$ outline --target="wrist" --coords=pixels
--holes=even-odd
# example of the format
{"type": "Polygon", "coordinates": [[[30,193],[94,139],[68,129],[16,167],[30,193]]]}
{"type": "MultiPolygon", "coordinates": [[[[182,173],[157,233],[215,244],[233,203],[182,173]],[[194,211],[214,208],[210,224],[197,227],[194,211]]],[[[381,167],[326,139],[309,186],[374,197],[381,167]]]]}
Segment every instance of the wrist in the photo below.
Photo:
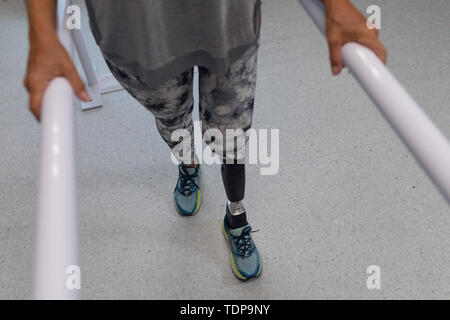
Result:
{"type": "Polygon", "coordinates": [[[350,0],[321,0],[321,1],[324,5],[327,14],[342,10],[343,9],[347,8],[351,3],[350,0]]]}
{"type": "Polygon", "coordinates": [[[54,29],[44,30],[38,30],[32,29],[30,28],[29,32],[29,36],[30,46],[41,45],[46,45],[58,42],[58,38],[55,30],[54,29]]]}
{"type": "Polygon", "coordinates": [[[335,21],[341,21],[346,19],[351,11],[354,9],[353,5],[350,0],[321,0],[324,4],[326,12],[326,15],[327,19],[335,21]]]}
{"type": "Polygon", "coordinates": [[[343,3],[348,3],[351,1],[349,0],[320,0],[325,6],[329,5],[333,5],[343,3]]]}

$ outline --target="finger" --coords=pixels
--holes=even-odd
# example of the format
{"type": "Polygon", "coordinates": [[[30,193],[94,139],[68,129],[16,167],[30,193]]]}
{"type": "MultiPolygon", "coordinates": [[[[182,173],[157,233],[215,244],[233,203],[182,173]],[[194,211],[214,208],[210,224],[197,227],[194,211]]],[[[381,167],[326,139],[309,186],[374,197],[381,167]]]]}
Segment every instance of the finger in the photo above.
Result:
{"type": "Polygon", "coordinates": [[[331,67],[333,75],[336,75],[340,73],[343,66],[341,50],[341,43],[337,41],[329,41],[329,48],[331,67]]]}
{"type": "Polygon", "coordinates": [[[378,56],[383,62],[385,65],[387,62],[387,50],[380,42],[380,46],[379,53],[377,54],[378,56]]]}
{"type": "Polygon", "coordinates": [[[71,65],[66,67],[65,73],[64,77],[65,76],[71,85],[74,90],[75,94],[83,101],[90,101],[92,100],[87,91],[85,85],[79,76],[77,71],[73,65],[72,63],[71,65]]]}
{"type": "Polygon", "coordinates": [[[30,90],[29,101],[29,108],[38,121],[40,121],[40,114],[42,99],[45,88],[46,87],[41,87],[43,88],[34,88],[30,90]]]}

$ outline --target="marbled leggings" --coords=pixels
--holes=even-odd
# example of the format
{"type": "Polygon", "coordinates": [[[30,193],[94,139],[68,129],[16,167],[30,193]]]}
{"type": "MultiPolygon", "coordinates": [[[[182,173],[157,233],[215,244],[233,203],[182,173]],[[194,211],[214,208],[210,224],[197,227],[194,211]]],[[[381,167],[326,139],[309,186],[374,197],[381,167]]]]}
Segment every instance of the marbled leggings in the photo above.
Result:
{"type": "MultiPolygon", "coordinates": [[[[257,59],[258,45],[255,45],[245,52],[242,57],[231,65],[225,74],[217,75],[210,72],[205,68],[199,66],[199,116],[203,133],[209,129],[219,129],[225,139],[226,129],[241,129],[245,132],[251,126],[254,103],[257,71],[257,59]]],[[[138,77],[127,73],[112,61],[106,60],[107,64],[115,77],[126,90],[154,115],[157,128],[161,136],[174,152],[179,141],[172,141],[172,132],[182,128],[191,138],[190,161],[186,161],[186,157],[180,158],[177,151],[173,154],[182,162],[191,163],[194,158],[193,134],[194,130],[192,117],[193,105],[193,68],[184,72],[156,88],[149,88],[138,77]]],[[[232,148],[235,155],[239,147],[232,144],[223,143],[218,145],[222,150],[222,155],[227,155],[227,148],[232,148]]],[[[211,142],[205,138],[206,143],[211,142]]]]}

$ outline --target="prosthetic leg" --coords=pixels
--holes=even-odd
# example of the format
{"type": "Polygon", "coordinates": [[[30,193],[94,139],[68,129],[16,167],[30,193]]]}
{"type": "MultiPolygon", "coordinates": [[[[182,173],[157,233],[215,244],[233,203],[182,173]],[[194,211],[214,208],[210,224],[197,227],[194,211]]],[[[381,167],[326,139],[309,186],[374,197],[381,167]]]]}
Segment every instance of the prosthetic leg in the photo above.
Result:
{"type": "Polygon", "coordinates": [[[226,215],[222,226],[225,237],[229,243],[231,248],[230,263],[233,272],[240,280],[245,280],[250,278],[259,276],[262,270],[262,265],[259,253],[251,237],[252,228],[248,224],[245,209],[242,204],[245,188],[245,164],[222,164],[221,173],[228,200],[226,208],[226,215]]]}
{"type": "Polygon", "coordinates": [[[247,221],[246,212],[242,202],[245,192],[245,164],[227,164],[223,163],[221,168],[222,178],[228,200],[226,211],[227,222],[232,230],[247,225],[247,221]]]}

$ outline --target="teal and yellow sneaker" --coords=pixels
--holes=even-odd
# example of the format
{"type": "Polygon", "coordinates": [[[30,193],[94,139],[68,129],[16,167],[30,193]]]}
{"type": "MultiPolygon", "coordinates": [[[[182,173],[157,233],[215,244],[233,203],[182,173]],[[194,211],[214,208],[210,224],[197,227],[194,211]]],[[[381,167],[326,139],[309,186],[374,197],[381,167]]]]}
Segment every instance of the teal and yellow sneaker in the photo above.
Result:
{"type": "Polygon", "coordinates": [[[190,216],[194,215],[198,212],[201,202],[201,195],[198,184],[199,178],[200,164],[193,168],[186,167],[181,164],[179,166],[179,174],[177,184],[173,193],[174,197],[175,206],[179,214],[185,216],[190,216]]]}
{"type": "Polygon", "coordinates": [[[241,280],[246,280],[260,275],[262,270],[262,263],[257,249],[250,235],[252,229],[250,225],[248,225],[234,229],[230,229],[226,215],[222,226],[222,230],[226,240],[229,242],[231,249],[230,258],[230,262],[233,273],[241,280]]]}

